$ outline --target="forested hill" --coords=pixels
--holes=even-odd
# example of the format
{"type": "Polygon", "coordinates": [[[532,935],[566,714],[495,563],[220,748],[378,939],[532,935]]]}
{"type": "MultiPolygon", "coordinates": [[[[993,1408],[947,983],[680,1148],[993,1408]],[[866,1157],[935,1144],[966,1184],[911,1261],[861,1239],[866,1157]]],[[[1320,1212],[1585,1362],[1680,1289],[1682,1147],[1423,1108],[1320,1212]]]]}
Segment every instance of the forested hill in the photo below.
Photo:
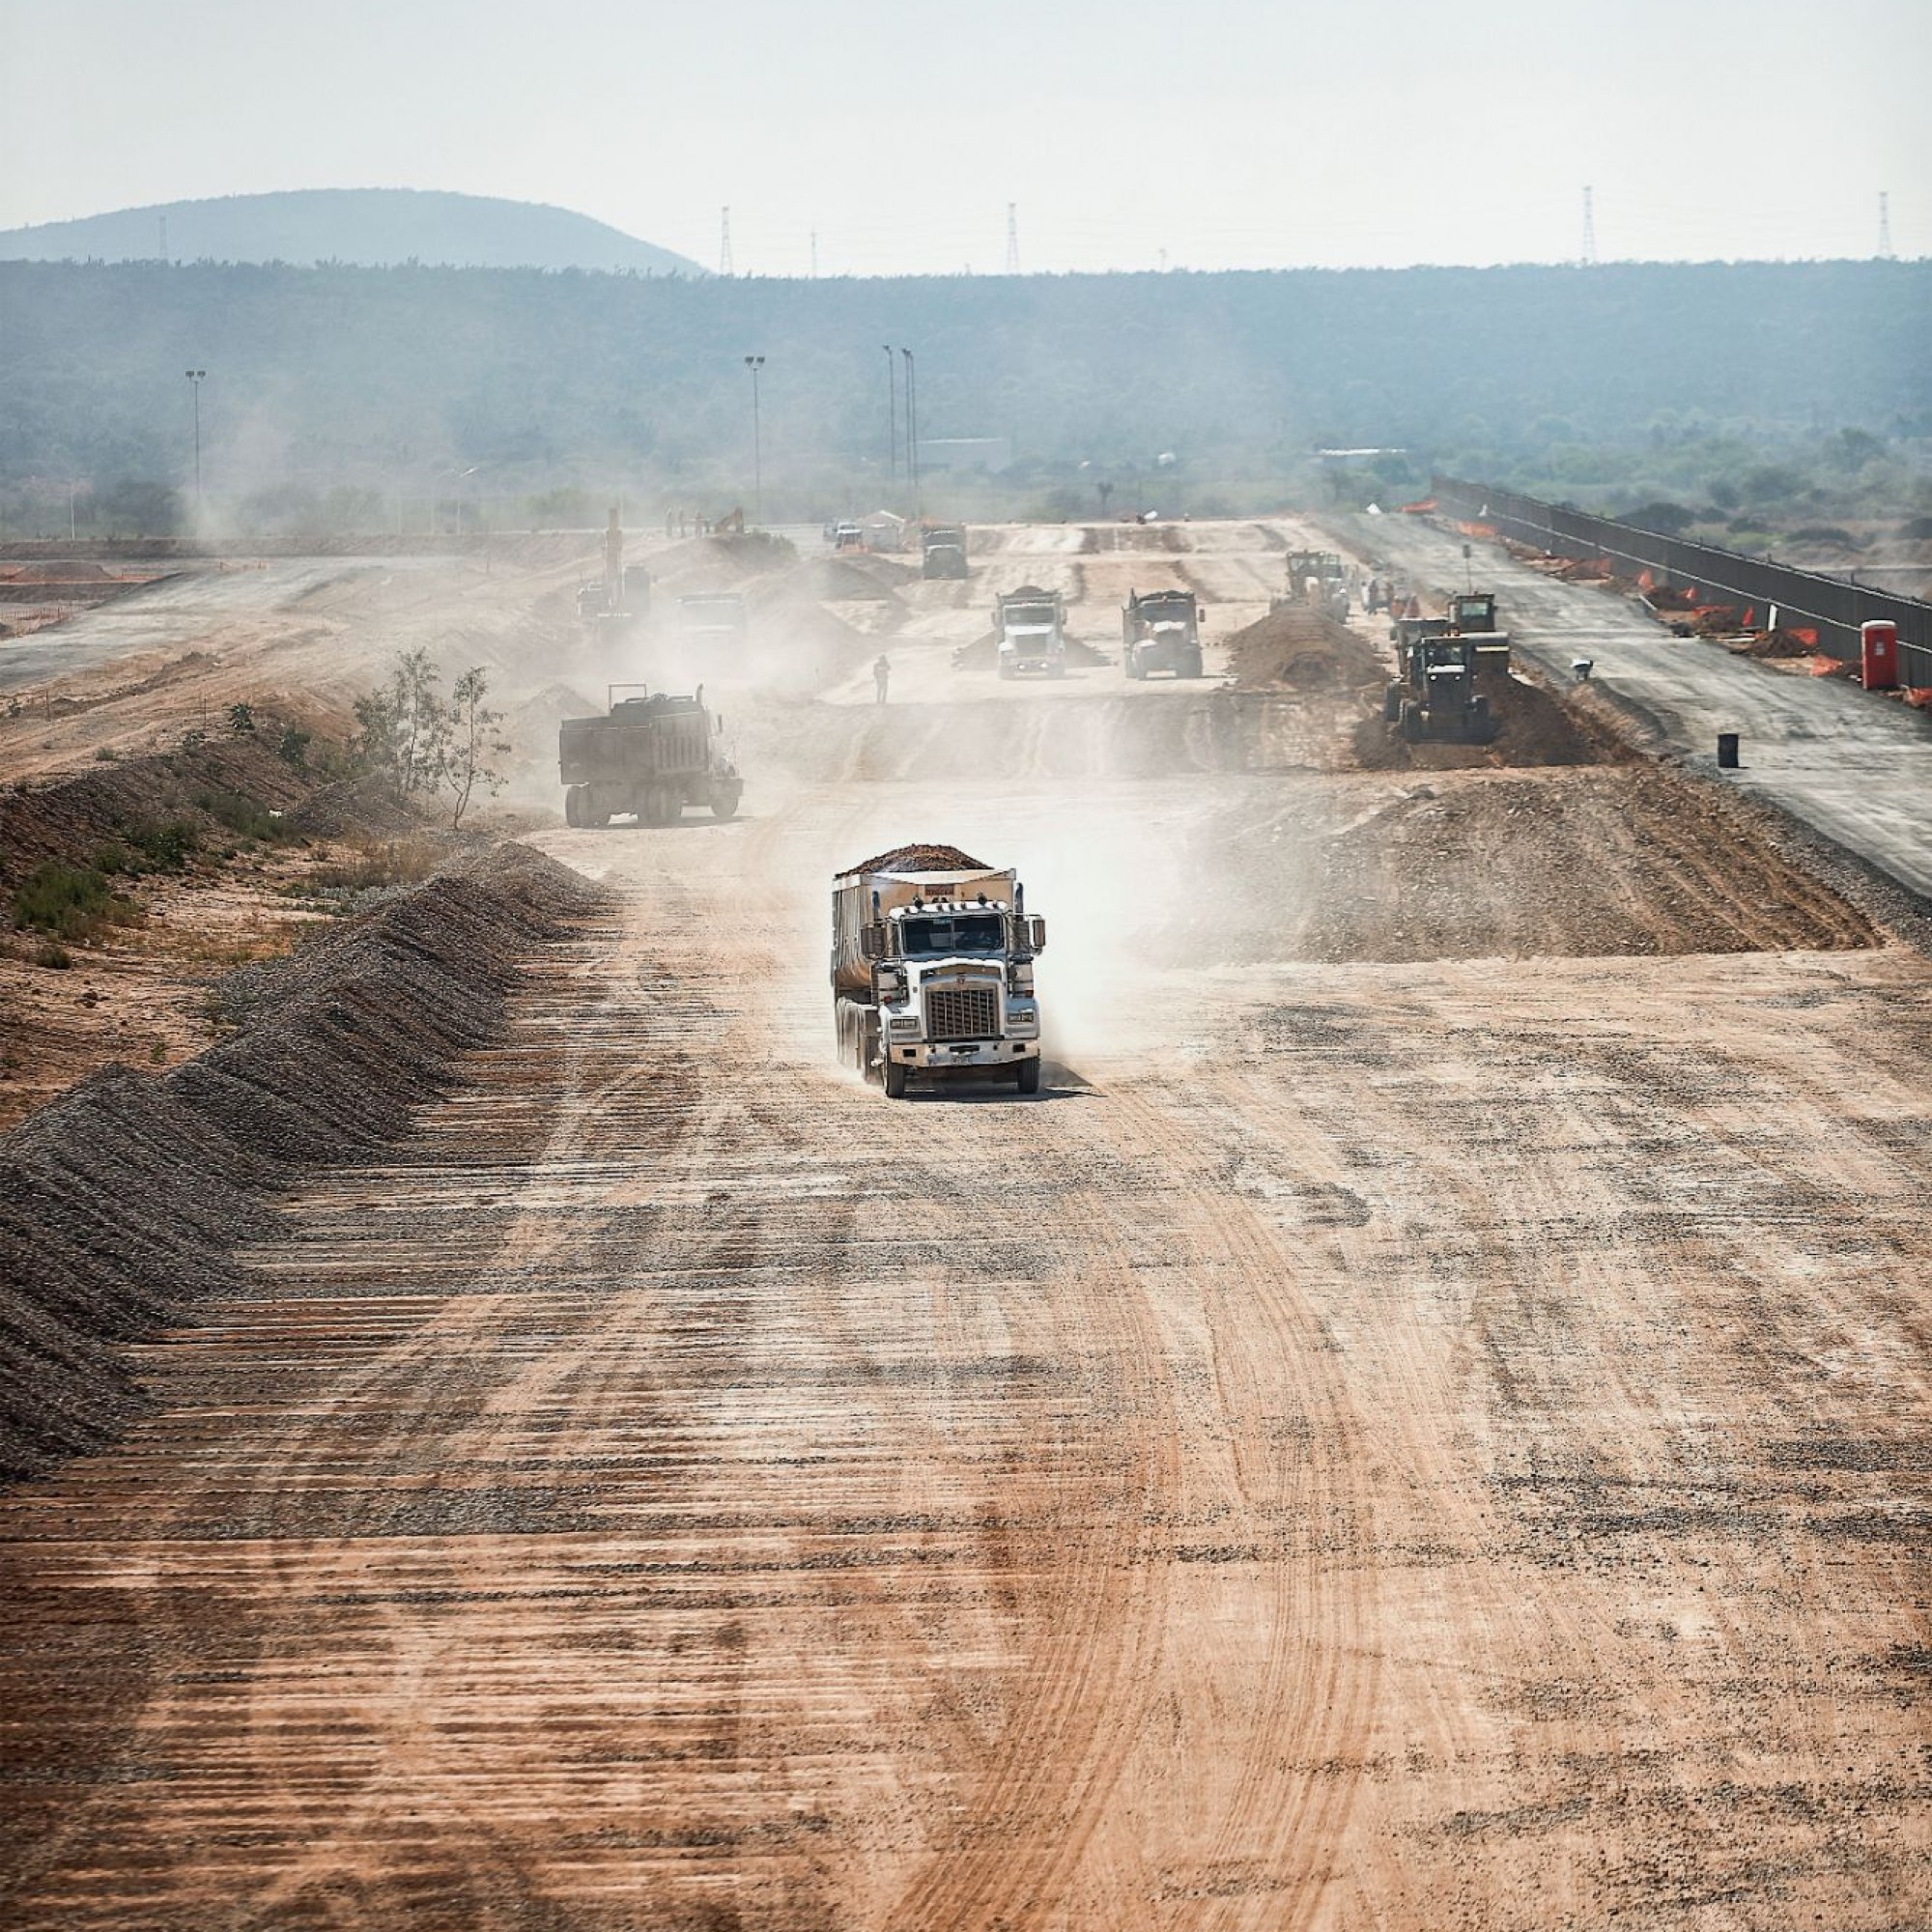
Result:
{"type": "Polygon", "coordinates": [[[270,263],[394,266],[412,262],[438,266],[583,270],[700,275],[706,271],[687,259],[577,213],[552,206],[440,191],[378,188],[284,191],[161,204],[0,232],[0,260],[270,263]]]}
{"type": "Polygon", "coordinates": [[[1325,443],[1408,445],[1498,475],[1527,440],[1630,439],[1654,426],[1779,425],[1819,434],[1853,424],[1891,437],[1932,431],[1932,263],[1847,263],[793,281],[446,270],[0,263],[0,481],[49,475],[180,477],[186,366],[202,367],[211,476],[252,470],[375,483],[433,462],[487,466],[499,484],[525,486],[589,470],[706,481],[749,453],[748,354],[761,354],[765,477],[776,484],[880,461],[886,439],[886,342],[914,348],[923,437],[1009,439],[1023,464],[1141,462],[1161,451],[1229,475],[1325,443]]]}

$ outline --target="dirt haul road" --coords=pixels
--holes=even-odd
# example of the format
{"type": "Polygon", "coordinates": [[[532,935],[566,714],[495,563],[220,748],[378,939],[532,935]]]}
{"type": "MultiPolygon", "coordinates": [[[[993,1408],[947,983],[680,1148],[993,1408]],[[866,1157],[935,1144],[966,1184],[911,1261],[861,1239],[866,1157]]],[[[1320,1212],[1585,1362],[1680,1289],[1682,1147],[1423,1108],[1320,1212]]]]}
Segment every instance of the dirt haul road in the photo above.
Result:
{"type": "MultiPolygon", "coordinates": [[[[156,1411],[125,1444],[5,1499],[5,1918],[17,1927],[423,1925],[569,1928],[1901,1927],[1928,1916],[1926,1265],[1932,975],[1734,814],[1625,771],[1066,778],[1021,738],[998,782],[954,776],[934,703],[852,776],[858,706],[818,707],[736,824],[541,839],[613,889],[612,909],[521,994],[516,1030],[392,1163],[307,1188],[239,1298],[145,1355],[156,1411]],[[1058,1031],[1052,1094],[882,1097],[834,1068],[823,970],[827,875],[905,835],[943,836],[1023,870],[1052,931],[1039,980],[1058,1031]],[[1488,888],[1487,847],[1542,863],[1488,888]]],[[[1109,713],[1123,743],[1151,697],[1109,713]]]]}

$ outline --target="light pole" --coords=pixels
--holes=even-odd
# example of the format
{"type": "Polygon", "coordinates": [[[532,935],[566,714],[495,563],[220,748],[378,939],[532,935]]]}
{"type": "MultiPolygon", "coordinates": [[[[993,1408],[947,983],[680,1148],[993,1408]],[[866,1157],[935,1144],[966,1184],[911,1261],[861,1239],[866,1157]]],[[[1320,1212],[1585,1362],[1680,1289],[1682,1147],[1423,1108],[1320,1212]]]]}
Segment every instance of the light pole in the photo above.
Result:
{"type": "Polygon", "coordinates": [[[889,384],[889,497],[895,495],[898,465],[897,439],[896,379],[893,345],[882,345],[887,363],[889,384]]]}
{"type": "Polygon", "coordinates": [[[201,384],[207,374],[206,369],[190,369],[184,372],[191,384],[193,400],[194,439],[194,466],[197,526],[201,523],[203,508],[201,451],[201,437],[199,415],[199,394],[201,384]]]}
{"type": "Polygon", "coordinates": [[[754,526],[762,526],[761,440],[759,387],[759,376],[766,359],[762,355],[746,355],[743,359],[752,377],[754,444],[754,526]]]}
{"type": "Polygon", "coordinates": [[[916,389],[916,359],[913,352],[907,347],[901,351],[905,363],[907,433],[907,472],[912,493],[915,522],[919,519],[921,510],[917,434],[916,389]]]}

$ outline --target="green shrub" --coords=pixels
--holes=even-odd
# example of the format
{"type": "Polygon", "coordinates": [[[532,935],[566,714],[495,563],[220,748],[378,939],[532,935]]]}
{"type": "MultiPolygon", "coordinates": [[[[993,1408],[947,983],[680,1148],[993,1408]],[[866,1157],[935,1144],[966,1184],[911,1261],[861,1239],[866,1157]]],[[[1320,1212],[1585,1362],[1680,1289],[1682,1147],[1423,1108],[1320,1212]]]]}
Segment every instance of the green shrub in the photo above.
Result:
{"type": "Polygon", "coordinates": [[[63,939],[85,939],[111,923],[116,902],[107,876],[94,867],[74,867],[58,861],[47,861],[31,870],[14,895],[13,923],[19,929],[38,928],[63,939]]]}
{"type": "Polygon", "coordinates": [[[34,961],[37,965],[53,970],[68,970],[73,965],[72,954],[55,940],[43,941],[34,953],[34,961]]]}
{"type": "Polygon", "coordinates": [[[169,821],[161,824],[149,823],[124,827],[124,834],[133,852],[127,868],[130,873],[156,872],[176,872],[185,869],[199,843],[199,836],[193,826],[184,821],[169,821]]]}
{"type": "Polygon", "coordinates": [[[280,818],[259,801],[240,792],[221,790],[212,790],[196,794],[193,804],[230,831],[246,838],[267,841],[285,838],[280,818]]]}

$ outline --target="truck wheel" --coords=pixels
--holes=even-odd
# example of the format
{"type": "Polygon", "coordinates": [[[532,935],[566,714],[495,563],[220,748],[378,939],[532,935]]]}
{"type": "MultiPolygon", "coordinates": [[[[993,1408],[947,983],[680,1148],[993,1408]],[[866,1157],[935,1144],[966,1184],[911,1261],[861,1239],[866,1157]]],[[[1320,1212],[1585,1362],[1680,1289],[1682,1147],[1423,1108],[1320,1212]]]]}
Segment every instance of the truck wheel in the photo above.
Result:
{"type": "Polygon", "coordinates": [[[1065,677],[1065,668],[1064,661],[1052,664],[1048,668],[1048,676],[1056,679],[1065,677]]]}
{"type": "Polygon", "coordinates": [[[1041,1072],[1041,1061],[1037,1056],[1022,1060],[1017,1069],[1016,1080],[1017,1091],[1023,1094],[1034,1094],[1039,1091],[1041,1072]]]}
{"type": "Polygon", "coordinates": [[[1391,683],[1385,690],[1382,712],[1384,722],[1392,724],[1399,721],[1404,695],[1403,687],[1399,684],[1391,683]]]}
{"type": "Polygon", "coordinates": [[[714,817],[719,820],[729,820],[735,815],[741,796],[738,792],[726,789],[722,789],[712,793],[711,808],[714,817]]]}
{"type": "Polygon", "coordinates": [[[888,1060],[884,1065],[884,1091],[887,1098],[899,1099],[905,1097],[909,1070],[904,1063],[888,1060]]]}
{"type": "Polygon", "coordinates": [[[1473,699],[1470,709],[1470,725],[1474,743],[1489,744],[1495,734],[1495,722],[1492,716],[1489,697],[1485,695],[1479,695],[1473,699]]]}
{"type": "Polygon", "coordinates": [[[1399,720],[1401,734],[1406,741],[1412,743],[1420,741],[1424,734],[1422,714],[1419,706],[1411,700],[1404,700],[1400,706],[1399,720]]]}
{"type": "Polygon", "coordinates": [[[565,789],[564,811],[567,826],[578,829],[582,823],[582,801],[581,787],[573,785],[565,789]]]}
{"type": "Polygon", "coordinates": [[[1201,653],[1197,650],[1189,655],[1180,673],[1185,678],[1197,679],[1203,676],[1203,661],[1201,653]]]}
{"type": "Polygon", "coordinates": [[[997,676],[1004,681],[1010,679],[1012,675],[1012,668],[1009,664],[1003,662],[998,665],[997,676]]]}

